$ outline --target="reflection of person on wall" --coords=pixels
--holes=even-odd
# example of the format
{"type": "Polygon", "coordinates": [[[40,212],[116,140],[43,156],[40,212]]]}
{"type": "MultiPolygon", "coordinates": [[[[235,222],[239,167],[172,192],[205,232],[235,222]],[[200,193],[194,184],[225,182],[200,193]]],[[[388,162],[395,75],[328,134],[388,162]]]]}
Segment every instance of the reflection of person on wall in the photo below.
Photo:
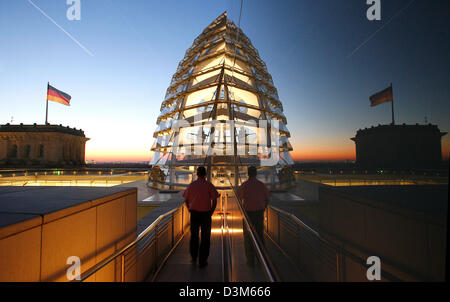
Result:
{"type": "MultiPolygon", "coordinates": [[[[270,193],[264,183],[263,183],[256,178],[257,174],[257,169],[251,165],[248,169],[248,180],[243,183],[238,189],[239,198],[243,201],[243,207],[246,212],[251,224],[253,225],[257,235],[263,244],[264,242],[264,211],[268,204],[268,201],[270,197],[270,193]]],[[[249,235],[244,226],[244,241],[248,264],[253,266],[254,260],[254,253],[253,253],[249,235]]]]}
{"type": "Polygon", "coordinates": [[[186,204],[190,212],[190,229],[191,233],[190,244],[190,253],[192,258],[192,262],[195,263],[199,255],[199,267],[206,267],[210,248],[211,221],[211,217],[216,207],[219,195],[215,187],[205,179],[206,173],[205,167],[198,167],[197,172],[198,179],[189,184],[183,195],[186,204]],[[201,237],[200,248],[199,245],[199,231],[201,228],[201,237]]]}

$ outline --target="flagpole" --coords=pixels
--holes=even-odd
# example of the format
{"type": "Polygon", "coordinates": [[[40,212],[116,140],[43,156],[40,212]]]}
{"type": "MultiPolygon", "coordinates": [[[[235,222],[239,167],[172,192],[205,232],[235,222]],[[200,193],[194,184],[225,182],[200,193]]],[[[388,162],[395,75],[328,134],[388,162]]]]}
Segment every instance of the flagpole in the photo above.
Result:
{"type": "Polygon", "coordinates": [[[394,114],[394,100],[393,96],[392,83],[391,83],[392,99],[391,105],[392,115],[392,125],[395,125],[394,114]]]}
{"type": "MultiPolygon", "coordinates": [[[[45,125],[49,124],[48,123],[48,86],[47,88],[46,103],[46,114],[45,125]]],[[[48,84],[49,86],[49,81],[48,84]]]]}

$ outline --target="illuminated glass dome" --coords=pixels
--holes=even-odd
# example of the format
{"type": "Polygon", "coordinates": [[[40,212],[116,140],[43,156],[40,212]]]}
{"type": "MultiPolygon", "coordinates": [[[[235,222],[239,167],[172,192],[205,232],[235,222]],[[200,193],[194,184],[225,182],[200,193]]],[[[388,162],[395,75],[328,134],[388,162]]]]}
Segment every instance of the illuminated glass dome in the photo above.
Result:
{"type": "Polygon", "coordinates": [[[168,89],[157,120],[157,127],[154,133],[155,141],[151,149],[155,153],[150,163],[153,167],[148,184],[159,187],[176,188],[187,186],[195,177],[196,166],[207,166],[208,177],[213,184],[223,188],[238,184],[247,178],[247,166],[253,165],[258,167],[258,178],[271,187],[277,187],[292,180],[292,161],[289,152],[293,149],[288,140],[290,133],[286,127],[287,121],[273,81],[258,53],[244,33],[232,21],[228,20],[226,12],[216,19],[196,38],[180,63],[168,89]]]}

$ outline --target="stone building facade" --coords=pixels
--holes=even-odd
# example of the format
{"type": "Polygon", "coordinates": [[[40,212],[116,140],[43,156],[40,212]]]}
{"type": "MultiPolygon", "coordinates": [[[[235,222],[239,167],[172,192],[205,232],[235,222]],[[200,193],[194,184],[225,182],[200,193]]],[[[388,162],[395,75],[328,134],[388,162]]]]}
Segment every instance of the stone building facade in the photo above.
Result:
{"type": "Polygon", "coordinates": [[[356,136],[351,139],[355,142],[356,148],[356,162],[358,166],[368,168],[399,168],[403,169],[424,168],[438,168],[442,163],[442,150],[441,139],[446,133],[440,131],[437,125],[418,125],[403,125],[381,125],[374,127],[358,130],[356,136]]]}
{"type": "Polygon", "coordinates": [[[84,131],[58,125],[39,125],[35,124],[31,125],[14,125],[6,124],[0,126],[0,166],[22,167],[27,166],[55,167],[76,166],[84,165],[85,161],[85,143],[90,139],[85,137],[84,131]]]}

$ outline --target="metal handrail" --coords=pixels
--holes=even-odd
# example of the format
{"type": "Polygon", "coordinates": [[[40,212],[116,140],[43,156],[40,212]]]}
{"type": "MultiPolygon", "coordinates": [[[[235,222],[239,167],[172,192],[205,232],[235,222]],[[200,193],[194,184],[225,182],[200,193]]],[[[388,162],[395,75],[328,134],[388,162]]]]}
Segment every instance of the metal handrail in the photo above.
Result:
{"type": "Polygon", "coordinates": [[[222,248],[222,277],[224,282],[230,282],[232,273],[231,272],[231,266],[230,264],[232,260],[230,252],[230,248],[232,245],[230,241],[230,236],[225,237],[224,230],[228,229],[228,223],[226,218],[226,214],[228,210],[228,197],[226,192],[225,195],[221,193],[220,199],[221,203],[220,204],[220,208],[223,214],[222,217],[222,234],[221,238],[222,248]],[[225,206],[224,204],[224,200],[223,196],[225,196],[225,206]]]}
{"type": "MultiPolygon", "coordinates": [[[[327,241],[322,237],[321,237],[319,233],[307,225],[303,222],[297,217],[293,214],[285,211],[273,206],[269,206],[271,209],[275,211],[283,214],[290,217],[293,220],[299,225],[306,229],[310,232],[312,233],[320,239],[324,241],[327,241]]],[[[328,241],[327,243],[329,243],[328,241]]],[[[331,242],[330,244],[332,244],[331,242]]]]}
{"type": "MultiPolygon", "coordinates": [[[[305,229],[308,233],[313,235],[321,242],[333,250],[336,254],[336,267],[337,281],[341,281],[341,277],[342,269],[340,266],[341,257],[345,255],[351,258],[362,265],[366,265],[366,261],[362,258],[354,253],[343,247],[324,238],[316,231],[307,225],[297,217],[293,214],[280,209],[273,206],[269,206],[272,211],[277,212],[276,214],[280,217],[280,213],[281,214],[288,217],[297,225],[305,229]]],[[[398,277],[387,271],[383,271],[384,276],[391,280],[395,281],[399,281],[398,277]]],[[[389,266],[393,269],[403,271],[394,264],[390,263],[389,262],[389,266]]],[[[409,275],[413,278],[419,279],[411,273],[404,271],[402,273],[409,275]]],[[[275,241],[269,236],[270,239],[277,245],[275,241]]],[[[281,249],[280,245],[278,248],[281,249]]],[[[288,255],[289,259],[291,257],[288,255]]]]}
{"type": "Polygon", "coordinates": [[[228,175],[227,179],[228,178],[230,185],[237,200],[238,207],[242,214],[244,219],[243,220],[246,228],[250,231],[249,233],[252,243],[255,248],[256,252],[261,263],[263,265],[264,271],[268,278],[270,282],[274,282],[280,280],[270,261],[267,253],[262,245],[257,241],[259,241],[256,237],[254,227],[248,222],[249,220],[248,216],[242,206],[242,201],[236,191],[228,175]]]}
{"type": "Polygon", "coordinates": [[[87,270],[82,276],[79,280],[72,280],[76,282],[81,282],[85,280],[117,258],[122,255],[127,251],[138,244],[141,240],[155,228],[159,223],[163,219],[179,210],[179,209],[184,207],[184,204],[180,206],[165,213],[161,215],[149,226],[142,232],[137,236],[137,238],[118,251],[114,253],[96,265],[87,270]]]}

